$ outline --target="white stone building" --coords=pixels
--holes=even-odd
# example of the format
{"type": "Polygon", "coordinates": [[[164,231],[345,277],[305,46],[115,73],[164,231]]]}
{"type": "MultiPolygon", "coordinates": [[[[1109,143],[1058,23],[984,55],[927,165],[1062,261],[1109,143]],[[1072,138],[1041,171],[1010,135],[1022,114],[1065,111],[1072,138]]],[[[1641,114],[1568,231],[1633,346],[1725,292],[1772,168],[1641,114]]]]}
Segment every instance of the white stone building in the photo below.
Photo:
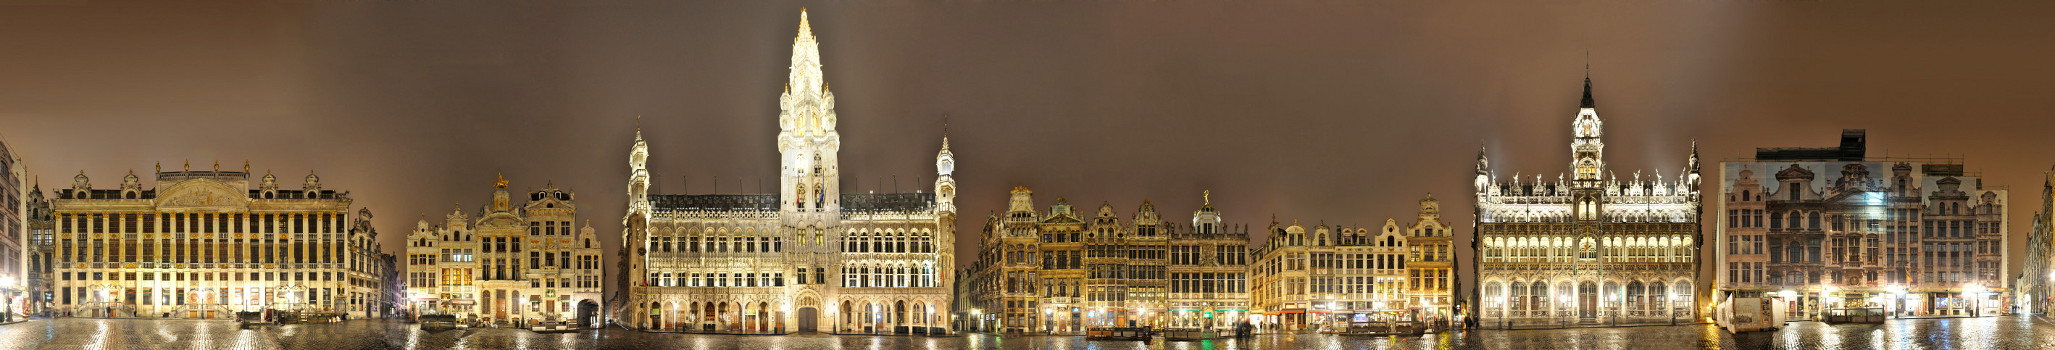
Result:
{"type": "Polygon", "coordinates": [[[944,137],[938,157],[934,192],[894,193],[843,193],[839,167],[840,138],[836,128],[834,97],[823,80],[818,44],[802,11],[799,32],[794,44],[787,91],[780,97],[778,148],[782,158],[777,192],[761,194],[652,194],[646,161],[650,151],[638,132],[630,156],[629,204],[624,221],[624,248],[619,285],[626,290],[616,321],[635,328],[740,333],[836,332],[845,333],[946,333],[952,294],[955,180],[951,176],[955,162],[944,137]]]}
{"type": "Polygon", "coordinates": [[[1487,326],[1647,323],[1693,320],[1700,263],[1696,249],[1702,235],[1700,224],[1699,166],[1695,146],[1679,176],[1665,180],[1659,173],[1620,179],[1607,169],[1603,155],[1602,129],[1587,77],[1581,106],[1573,122],[1571,174],[1550,180],[1538,175],[1525,179],[1517,175],[1508,182],[1495,178],[1485,154],[1480,150],[1475,178],[1476,214],[1475,256],[1481,306],[1474,315],[1487,326]]]}

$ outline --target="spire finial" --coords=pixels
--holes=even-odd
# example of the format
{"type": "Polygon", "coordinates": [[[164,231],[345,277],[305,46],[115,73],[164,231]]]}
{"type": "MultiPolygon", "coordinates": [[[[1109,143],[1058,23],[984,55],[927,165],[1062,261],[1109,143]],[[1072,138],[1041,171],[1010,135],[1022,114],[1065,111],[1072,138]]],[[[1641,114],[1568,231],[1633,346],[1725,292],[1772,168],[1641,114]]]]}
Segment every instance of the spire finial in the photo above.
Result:
{"type": "Polygon", "coordinates": [[[1210,206],[1210,190],[1202,190],[1202,201],[1204,206],[1210,206]]]}
{"type": "Polygon", "coordinates": [[[503,172],[496,175],[497,179],[494,186],[498,189],[505,189],[509,182],[503,178],[503,172]]]}
{"type": "Polygon", "coordinates": [[[1580,108],[1595,108],[1595,101],[1592,94],[1592,82],[1587,70],[1587,75],[1584,81],[1584,85],[1583,94],[1580,106],[1580,108]]]}
{"type": "Polygon", "coordinates": [[[184,161],[183,168],[184,171],[190,171],[190,160],[188,159],[184,161]]]}
{"type": "Polygon", "coordinates": [[[811,38],[812,36],[806,10],[802,8],[799,36],[801,38],[811,38]]]}

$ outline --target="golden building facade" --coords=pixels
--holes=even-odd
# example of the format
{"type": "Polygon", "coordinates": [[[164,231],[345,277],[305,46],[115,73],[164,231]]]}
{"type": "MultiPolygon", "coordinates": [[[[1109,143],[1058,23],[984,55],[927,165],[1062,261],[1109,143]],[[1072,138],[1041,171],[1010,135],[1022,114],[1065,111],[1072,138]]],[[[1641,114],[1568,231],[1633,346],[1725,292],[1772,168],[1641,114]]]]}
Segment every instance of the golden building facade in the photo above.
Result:
{"type": "Polygon", "coordinates": [[[122,317],[229,318],[233,311],[284,310],[343,314],[352,317],[372,317],[379,278],[370,257],[378,253],[374,239],[348,216],[351,203],[348,193],[323,188],[319,178],[310,172],[300,189],[281,188],[273,175],[267,173],[252,190],[247,166],[241,171],[222,171],[217,164],[214,170],[157,171],[154,188],[146,188],[132,172],[116,188],[95,188],[82,171],[71,188],[58,190],[51,202],[54,216],[53,309],[75,316],[122,317]]]}
{"type": "Polygon", "coordinates": [[[1439,324],[1450,320],[1453,274],[1448,239],[1451,234],[1448,226],[1440,220],[1438,202],[1430,197],[1421,200],[1417,220],[1406,226],[1391,218],[1378,228],[1318,225],[1309,230],[1296,222],[1288,226],[1270,225],[1270,238],[1256,252],[1251,283],[1255,286],[1250,296],[1258,325],[1272,331],[1342,330],[1353,325],[1395,322],[1439,324]]]}
{"type": "Polygon", "coordinates": [[[1141,327],[1225,330],[1248,312],[1247,275],[1248,254],[1246,230],[1235,230],[1222,224],[1222,216],[1207,203],[1195,213],[1190,228],[1161,218],[1152,202],[1145,201],[1125,224],[1110,204],[1102,204],[1088,220],[1081,215],[1062,197],[1045,212],[1036,209],[1030,190],[1019,186],[1012,190],[1006,215],[990,217],[985,225],[972,285],[977,330],[1025,333],[1079,334],[1092,327],[1141,327]]]}
{"type": "Polygon", "coordinates": [[[526,202],[517,207],[506,188],[508,182],[504,179],[497,181],[490,204],[478,209],[475,219],[461,211],[452,211],[436,226],[423,219],[409,237],[408,253],[405,258],[409,305],[418,314],[449,314],[493,324],[526,324],[567,323],[583,327],[598,324],[603,276],[601,249],[589,224],[581,228],[575,227],[578,206],[572,193],[548,184],[528,194],[526,202]]]}

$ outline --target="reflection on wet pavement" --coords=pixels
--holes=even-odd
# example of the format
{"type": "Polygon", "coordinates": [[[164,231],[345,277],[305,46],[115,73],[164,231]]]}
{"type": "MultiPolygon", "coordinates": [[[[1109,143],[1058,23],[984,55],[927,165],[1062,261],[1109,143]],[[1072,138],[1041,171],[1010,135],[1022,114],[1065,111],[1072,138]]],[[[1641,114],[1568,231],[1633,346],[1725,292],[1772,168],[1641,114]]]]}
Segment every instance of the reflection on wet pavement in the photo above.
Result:
{"type": "Polygon", "coordinates": [[[1461,332],[1407,337],[1376,337],[1321,335],[1265,335],[1254,339],[1180,342],[1090,341],[1074,336],[997,336],[989,334],[970,334],[956,337],[799,335],[759,336],[652,333],[615,329],[555,334],[540,334],[518,329],[477,329],[425,332],[410,324],[385,320],[369,320],[317,325],[288,325],[245,330],[228,321],[113,319],[77,319],[37,320],[0,327],[0,350],[9,349],[655,349],[732,350],[817,349],[830,350],[896,349],[940,350],[951,349],[1207,350],[1222,349],[1693,349],[2019,349],[2055,345],[2055,324],[2018,316],[2003,317],[1893,320],[1881,325],[1793,322],[1781,331],[1730,335],[1710,325],[1461,332]]]}

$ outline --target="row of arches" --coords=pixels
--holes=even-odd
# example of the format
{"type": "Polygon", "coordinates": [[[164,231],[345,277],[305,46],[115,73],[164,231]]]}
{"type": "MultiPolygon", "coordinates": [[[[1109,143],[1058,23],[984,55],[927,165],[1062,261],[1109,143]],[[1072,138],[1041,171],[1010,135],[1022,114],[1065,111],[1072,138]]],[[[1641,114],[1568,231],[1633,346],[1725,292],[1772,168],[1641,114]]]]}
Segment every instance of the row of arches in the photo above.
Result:
{"type": "Polygon", "coordinates": [[[634,324],[645,329],[664,331],[694,331],[736,333],[764,333],[777,334],[799,332],[871,333],[927,333],[932,329],[943,326],[948,315],[933,301],[921,298],[887,299],[883,300],[845,299],[822,310],[820,302],[811,295],[802,295],[797,304],[759,300],[721,301],[656,301],[638,302],[631,314],[636,316],[634,324]]]}
{"type": "Polygon", "coordinates": [[[923,300],[914,300],[899,299],[895,300],[868,301],[844,300],[836,310],[841,311],[841,320],[838,331],[870,333],[914,333],[913,328],[937,327],[947,315],[934,310],[935,305],[923,300]]]}
{"type": "Polygon", "coordinates": [[[1633,318],[1656,317],[1691,317],[1695,287],[1690,279],[1654,280],[1630,279],[1623,284],[1618,280],[1606,280],[1601,283],[1593,280],[1525,281],[1519,280],[1509,281],[1488,280],[1483,284],[1484,306],[1483,318],[1577,318],[1620,317],[1633,318]]]}

